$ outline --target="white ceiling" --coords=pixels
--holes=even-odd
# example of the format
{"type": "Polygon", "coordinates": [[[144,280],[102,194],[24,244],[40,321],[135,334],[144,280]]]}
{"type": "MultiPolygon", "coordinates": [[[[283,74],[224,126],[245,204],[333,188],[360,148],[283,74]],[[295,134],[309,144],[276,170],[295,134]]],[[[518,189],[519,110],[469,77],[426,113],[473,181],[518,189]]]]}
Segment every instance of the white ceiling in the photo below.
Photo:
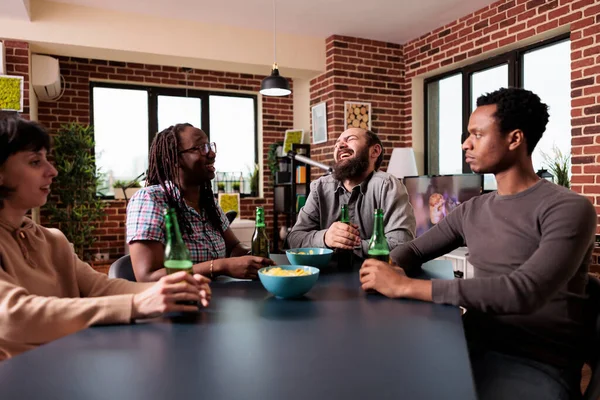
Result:
{"type": "MultiPolygon", "coordinates": [[[[277,0],[277,31],[306,36],[326,37],[335,34],[399,43],[404,43],[486,6],[495,1],[485,0],[277,0]]],[[[273,22],[273,0],[110,0],[53,0],[57,2],[131,13],[148,15],[213,24],[264,30],[272,30],[273,22]]]]}
{"type": "Polygon", "coordinates": [[[0,0],[0,17],[13,18],[15,19],[28,20],[30,19],[29,11],[30,7],[30,0],[0,0]]]}

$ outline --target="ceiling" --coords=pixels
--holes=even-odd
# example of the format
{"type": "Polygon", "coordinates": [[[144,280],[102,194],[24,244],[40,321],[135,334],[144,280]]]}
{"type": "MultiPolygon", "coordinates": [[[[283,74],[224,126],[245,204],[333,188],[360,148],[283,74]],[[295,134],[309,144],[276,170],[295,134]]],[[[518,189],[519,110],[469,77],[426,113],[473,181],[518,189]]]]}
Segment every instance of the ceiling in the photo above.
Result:
{"type": "Polygon", "coordinates": [[[0,18],[10,18],[24,20],[30,20],[30,0],[0,0],[0,18]]]}
{"type": "MultiPolygon", "coordinates": [[[[424,34],[495,2],[488,0],[297,0],[277,0],[277,31],[306,36],[326,37],[336,34],[403,44],[424,34]]],[[[273,0],[74,0],[53,0],[62,3],[136,14],[141,14],[196,22],[252,29],[271,30],[273,26],[273,0]]]]}

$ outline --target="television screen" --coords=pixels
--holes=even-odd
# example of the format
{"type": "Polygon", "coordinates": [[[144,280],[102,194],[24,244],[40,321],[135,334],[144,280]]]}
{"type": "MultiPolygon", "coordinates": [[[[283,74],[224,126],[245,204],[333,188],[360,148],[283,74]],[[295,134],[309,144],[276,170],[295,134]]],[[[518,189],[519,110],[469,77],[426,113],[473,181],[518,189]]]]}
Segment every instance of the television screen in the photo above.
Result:
{"type": "Polygon", "coordinates": [[[460,204],[476,196],[481,194],[483,183],[483,176],[476,174],[465,174],[461,175],[404,177],[404,183],[408,192],[411,204],[414,210],[416,221],[416,236],[420,236],[440,221],[460,204]]]}

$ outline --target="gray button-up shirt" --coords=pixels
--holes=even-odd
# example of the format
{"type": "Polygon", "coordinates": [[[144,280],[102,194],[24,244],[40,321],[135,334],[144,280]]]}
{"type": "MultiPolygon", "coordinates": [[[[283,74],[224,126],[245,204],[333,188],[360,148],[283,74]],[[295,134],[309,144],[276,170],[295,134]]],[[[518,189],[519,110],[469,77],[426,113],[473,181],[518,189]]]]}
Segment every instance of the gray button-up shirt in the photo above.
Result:
{"type": "Polygon", "coordinates": [[[351,222],[357,225],[361,239],[361,249],[355,249],[355,254],[363,258],[367,256],[369,241],[373,233],[374,219],[374,209],[381,208],[384,212],[384,229],[390,250],[402,243],[412,241],[415,237],[415,217],[405,186],[395,177],[385,172],[376,171],[359,185],[355,186],[351,192],[347,191],[341,182],[336,180],[330,175],[322,177],[311,183],[311,190],[304,207],[300,210],[296,223],[288,236],[288,242],[291,248],[310,247],[325,247],[324,237],[327,230],[334,222],[339,221],[342,204],[347,204],[351,222]]]}

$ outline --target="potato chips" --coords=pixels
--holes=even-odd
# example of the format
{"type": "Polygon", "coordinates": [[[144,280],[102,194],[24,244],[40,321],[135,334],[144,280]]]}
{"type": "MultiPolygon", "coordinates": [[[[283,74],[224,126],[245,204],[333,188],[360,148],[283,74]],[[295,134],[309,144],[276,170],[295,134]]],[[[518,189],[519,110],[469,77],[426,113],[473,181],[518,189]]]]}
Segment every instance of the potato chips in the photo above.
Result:
{"type": "Polygon", "coordinates": [[[293,270],[281,269],[283,268],[278,267],[274,267],[262,272],[266,275],[277,276],[291,277],[289,276],[304,276],[309,275],[311,274],[307,271],[301,268],[297,268],[293,270]]]}

